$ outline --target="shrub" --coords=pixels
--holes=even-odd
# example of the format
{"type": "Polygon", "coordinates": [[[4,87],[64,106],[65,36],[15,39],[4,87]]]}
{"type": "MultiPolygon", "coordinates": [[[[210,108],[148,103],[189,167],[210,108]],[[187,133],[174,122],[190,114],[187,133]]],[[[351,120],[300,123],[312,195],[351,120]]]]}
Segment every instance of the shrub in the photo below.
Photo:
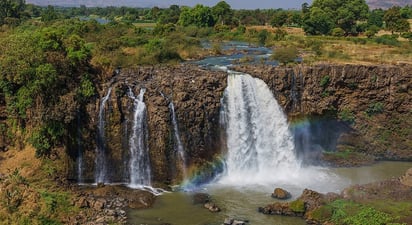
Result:
{"type": "Polygon", "coordinates": [[[323,77],[322,78],[320,81],[320,86],[324,89],[329,85],[330,81],[330,77],[327,75],[323,77]]]}
{"type": "Polygon", "coordinates": [[[396,36],[390,35],[384,34],[386,35],[384,35],[377,37],[374,39],[376,43],[381,44],[392,46],[399,46],[399,41],[398,41],[396,36]]]}
{"type": "Polygon", "coordinates": [[[408,32],[401,34],[401,37],[405,38],[406,39],[407,39],[412,42],[412,32],[408,32]]]}
{"type": "Polygon", "coordinates": [[[305,206],[303,201],[298,199],[299,200],[297,200],[290,202],[290,209],[295,212],[297,213],[301,213],[305,212],[305,206]]]}
{"type": "Polygon", "coordinates": [[[276,60],[280,63],[282,63],[285,65],[288,63],[292,62],[296,61],[295,60],[298,56],[298,52],[297,48],[293,46],[294,47],[290,47],[280,48],[276,49],[271,57],[271,59],[276,60]]]}
{"type": "Polygon", "coordinates": [[[379,102],[374,102],[376,103],[371,103],[368,107],[366,111],[367,115],[370,116],[382,113],[384,111],[384,107],[383,103],[379,102]]]}
{"type": "Polygon", "coordinates": [[[355,116],[353,112],[348,109],[343,109],[342,111],[338,113],[338,118],[343,121],[350,123],[353,123],[355,120],[355,116]]]}
{"type": "Polygon", "coordinates": [[[274,33],[274,40],[277,41],[285,40],[285,38],[287,34],[288,33],[284,30],[279,28],[277,28],[274,33]]]}
{"type": "Polygon", "coordinates": [[[356,215],[351,216],[344,219],[344,223],[354,225],[362,225],[366,224],[371,225],[375,225],[388,224],[388,223],[393,221],[394,219],[393,217],[388,214],[385,213],[369,207],[365,207],[360,210],[356,215]]]}
{"type": "Polygon", "coordinates": [[[380,28],[375,25],[373,25],[369,27],[365,33],[365,35],[369,38],[371,38],[377,34],[380,29],[380,28]]]}
{"type": "Polygon", "coordinates": [[[339,28],[336,28],[332,29],[332,36],[339,37],[343,37],[345,35],[345,31],[341,28],[337,27],[339,28]]]}

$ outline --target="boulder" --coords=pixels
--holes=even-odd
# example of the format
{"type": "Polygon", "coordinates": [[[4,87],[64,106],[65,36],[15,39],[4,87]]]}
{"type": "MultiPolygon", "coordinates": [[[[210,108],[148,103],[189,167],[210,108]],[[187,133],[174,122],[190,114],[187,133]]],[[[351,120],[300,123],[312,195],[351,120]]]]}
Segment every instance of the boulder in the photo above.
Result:
{"type": "Polygon", "coordinates": [[[291,196],[291,194],[287,191],[281,188],[275,188],[275,189],[271,196],[272,196],[272,198],[280,199],[281,200],[285,200],[290,198],[291,196]]]}
{"type": "Polygon", "coordinates": [[[100,210],[104,208],[106,204],[106,200],[104,199],[97,199],[93,204],[93,208],[96,210],[100,210]]]}
{"type": "Polygon", "coordinates": [[[208,209],[210,212],[220,212],[221,210],[217,205],[211,202],[206,203],[204,204],[204,208],[208,209]]]}
{"type": "Polygon", "coordinates": [[[406,186],[412,187],[412,168],[411,168],[407,170],[405,174],[405,175],[400,178],[401,183],[406,186]]]}
{"type": "Polygon", "coordinates": [[[245,225],[245,224],[249,222],[247,220],[243,220],[230,218],[226,218],[224,221],[223,225],[245,225]]]}
{"type": "Polygon", "coordinates": [[[79,208],[87,208],[89,207],[89,203],[85,197],[81,197],[76,201],[75,202],[75,206],[79,208]]]}
{"type": "Polygon", "coordinates": [[[226,225],[232,225],[232,224],[234,220],[233,218],[227,218],[225,219],[223,224],[226,225]]]}
{"type": "Polygon", "coordinates": [[[245,221],[239,220],[234,220],[232,224],[233,225],[244,225],[247,223],[245,221]]]}

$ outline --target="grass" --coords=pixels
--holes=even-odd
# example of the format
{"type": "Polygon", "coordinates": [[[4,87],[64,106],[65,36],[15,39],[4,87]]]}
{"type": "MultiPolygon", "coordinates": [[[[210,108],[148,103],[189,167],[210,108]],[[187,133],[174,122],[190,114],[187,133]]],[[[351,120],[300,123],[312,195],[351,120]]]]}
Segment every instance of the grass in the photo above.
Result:
{"type": "MultiPolygon", "coordinates": [[[[266,45],[275,47],[282,46],[294,46],[298,47],[305,62],[310,64],[319,62],[323,62],[343,64],[362,64],[366,65],[383,64],[396,64],[403,63],[410,64],[412,61],[412,43],[402,38],[398,38],[398,46],[376,43],[373,38],[372,40],[362,36],[356,37],[343,37],[321,36],[305,36],[305,35],[301,28],[282,28],[288,33],[287,37],[281,41],[269,41],[266,45]]],[[[265,26],[255,26],[248,28],[259,30],[266,29],[273,34],[275,29],[265,26]]],[[[387,32],[381,32],[377,36],[387,35],[387,32]]]]}
{"type": "Polygon", "coordinates": [[[71,200],[74,194],[64,188],[59,186],[54,180],[57,174],[63,174],[62,170],[65,166],[62,161],[53,161],[48,159],[41,161],[35,157],[35,152],[33,148],[28,147],[22,150],[11,149],[7,152],[0,152],[0,158],[2,158],[0,165],[0,173],[7,174],[0,182],[0,224],[50,224],[61,224],[60,221],[76,213],[80,210],[71,204],[71,200]]]}
{"type": "MultiPolygon", "coordinates": [[[[318,221],[323,222],[330,221],[337,225],[361,225],[366,224],[371,225],[394,224],[403,224],[401,223],[396,223],[399,221],[401,213],[404,213],[404,211],[399,212],[398,208],[404,208],[410,206],[409,204],[402,207],[398,205],[395,206],[393,211],[388,212],[380,208],[369,204],[365,205],[365,204],[358,203],[348,200],[344,200],[340,199],[328,204],[322,206],[310,213],[310,217],[318,221]]],[[[381,205],[385,208],[387,206],[381,205]]]]}

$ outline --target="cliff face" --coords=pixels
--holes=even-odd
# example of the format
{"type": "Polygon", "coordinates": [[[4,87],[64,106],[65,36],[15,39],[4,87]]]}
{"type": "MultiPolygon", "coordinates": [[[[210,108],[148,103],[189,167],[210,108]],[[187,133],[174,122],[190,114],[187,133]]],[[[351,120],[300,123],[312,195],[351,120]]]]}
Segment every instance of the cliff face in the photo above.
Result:
{"type": "MultiPolygon", "coordinates": [[[[147,67],[122,71],[113,77],[111,81],[106,84],[100,94],[100,98],[86,107],[85,112],[81,117],[81,147],[84,151],[84,176],[83,180],[93,180],[97,131],[99,107],[102,98],[107,94],[108,88],[112,87],[112,92],[105,106],[105,141],[106,157],[110,163],[107,176],[111,182],[128,180],[129,139],[131,134],[133,117],[133,101],[128,95],[129,90],[133,91],[137,97],[141,88],[145,88],[144,101],[147,108],[147,115],[148,145],[153,181],[169,183],[182,180],[182,165],[178,158],[175,146],[175,140],[169,103],[173,102],[179,128],[180,136],[186,156],[187,166],[201,165],[210,160],[220,152],[220,129],[219,120],[220,100],[226,85],[226,73],[202,70],[195,66],[182,65],[173,67],[147,67]]],[[[70,177],[76,179],[77,168],[75,159],[78,155],[78,138],[74,134],[71,143],[72,166],[70,177]]]]}
{"type": "MultiPolygon", "coordinates": [[[[309,141],[313,141],[322,150],[335,150],[350,152],[359,152],[374,156],[378,159],[408,160],[412,159],[412,94],[412,66],[369,66],[347,65],[317,65],[312,67],[303,66],[289,67],[240,67],[235,69],[248,73],[265,81],[273,91],[275,96],[288,114],[291,121],[304,120],[306,124],[305,128],[310,134],[309,141]]],[[[303,133],[296,129],[294,135],[303,133]]]]}

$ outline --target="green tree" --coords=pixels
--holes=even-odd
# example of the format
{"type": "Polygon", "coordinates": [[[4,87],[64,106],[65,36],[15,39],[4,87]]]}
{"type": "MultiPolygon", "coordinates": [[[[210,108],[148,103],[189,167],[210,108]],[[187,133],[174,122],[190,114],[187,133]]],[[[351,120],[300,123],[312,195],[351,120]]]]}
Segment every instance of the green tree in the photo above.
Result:
{"type": "Polygon", "coordinates": [[[385,12],[381,9],[375,9],[370,12],[367,22],[368,27],[373,26],[375,26],[381,28],[383,25],[383,17],[385,12]]]}
{"type": "Polygon", "coordinates": [[[232,22],[233,14],[233,10],[232,10],[230,5],[224,1],[221,1],[216,4],[216,5],[212,7],[212,11],[215,21],[223,25],[230,25],[232,22]]]}
{"type": "Polygon", "coordinates": [[[161,24],[176,24],[178,21],[180,16],[181,10],[179,6],[175,5],[171,5],[168,9],[163,10],[160,12],[160,16],[158,16],[158,18],[157,22],[161,24]]]}
{"type": "Polygon", "coordinates": [[[187,26],[194,25],[198,27],[211,27],[215,25],[215,21],[212,12],[211,8],[200,4],[199,4],[194,7],[195,8],[183,7],[179,18],[179,22],[178,23],[183,26],[187,26]]]}
{"type": "Polygon", "coordinates": [[[306,33],[313,34],[325,34],[330,33],[330,29],[334,27],[338,27],[344,30],[346,34],[357,34],[356,25],[357,21],[366,19],[369,11],[368,5],[366,4],[365,0],[314,0],[310,8],[308,13],[306,13],[304,21],[304,28],[306,33]]]}
{"type": "Polygon", "coordinates": [[[400,13],[402,18],[409,19],[411,19],[412,17],[412,6],[408,6],[408,5],[400,9],[400,13]]]}
{"type": "Polygon", "coordinates": [[[8,23],[8,21],[19,20],[23,14],[26,5],[25,4],[25,0],[1,0],[0,3],[0,25],[8,23]]]}
{"type": "Polygon", "coordinates": [[[41,13],[41,20],[44,22],[49,22],[55,20],[59,18],[59,16],[54,7],[50,5],[41,13]]]}
{"type": "Polygon", "coordinates": [[[288,13],[286,11],[280,10],[273,15],[271,22],[272,27],[277,27],[277,28],[281,27],[287,22],[288,18],[288,13]]]}
{"type": "Polygon", "coordinates": [[[405,18],[402,18],[400,11],[401,7],[395,6],[387,10],[384,15],[384,19],[386,27],[386,29],[392,32],[392,34],[395,32],[400,32],[400,33],[404,32],[408,32],[410,30],[410,26],[408,22],[405,18]]]}
{"type": "Polygon", "coordinates": [[[327,13],[323,10],[317,7],[312,7],[306,18],[304,22],[303,28],[305,32],[306,33],[312,35],[317,35],[321,34],[325,35],[330,33],[334,25],[332,17],[327,13]]]}
{"type": "Polygon", "coordinates": [[[47,155],[53,147],[62,144],[64,140],[64,133],[73,121],[79,106],[78,102],[86,100],[93,95],[95,89],[91,87],[92,83],[82,78],[92,71],[89,64],[90,56],[90,51],[82,37],[73,28],[79,24],[59,24],[45,28],[31,28],[23,31],[18,29],[6,37],[0,39],[0,86],[0,92],[4,93],[9,115],[16,123],[17,127],[23,130],[27,126],[33,129],[28,140],[37,148],[36,155],[40,156],[47,155]]]}

